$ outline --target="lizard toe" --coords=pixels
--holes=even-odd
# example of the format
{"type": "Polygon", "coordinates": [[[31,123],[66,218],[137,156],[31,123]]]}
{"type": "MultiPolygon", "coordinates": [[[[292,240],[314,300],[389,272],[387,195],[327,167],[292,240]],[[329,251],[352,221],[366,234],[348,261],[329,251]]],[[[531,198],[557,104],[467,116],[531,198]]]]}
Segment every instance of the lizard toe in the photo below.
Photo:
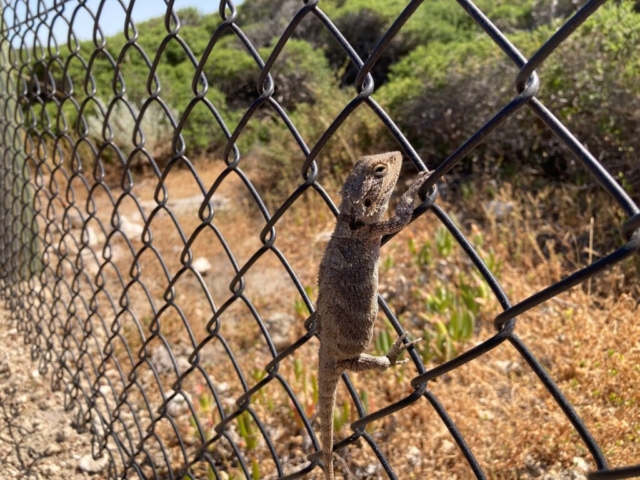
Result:
{"type": "Polygon", "coordinates": [[[424,340],[422,338],[418,338],[418,339],[413,340],[406,344],[404,344],[402,345],[402,349],[405,350],[412,346],[413,346],[422,341],[424,340]]]}

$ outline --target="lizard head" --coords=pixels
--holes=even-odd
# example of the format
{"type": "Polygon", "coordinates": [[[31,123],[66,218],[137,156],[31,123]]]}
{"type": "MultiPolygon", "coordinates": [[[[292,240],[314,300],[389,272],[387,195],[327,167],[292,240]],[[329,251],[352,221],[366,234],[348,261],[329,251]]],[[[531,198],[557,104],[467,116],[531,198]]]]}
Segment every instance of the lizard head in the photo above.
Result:
{"type": "Polygon", "coordinates": [[[362,157],[356,163],[352,171],[341,189],[342,201],[340,208],[341,213],[351,216],[356,220],[366,223],[371,223],[379,221],[384,217],[391,195],[399,177],[402,163],[402,156],[400,152],[390,152],[382,154],[362,157]]]}

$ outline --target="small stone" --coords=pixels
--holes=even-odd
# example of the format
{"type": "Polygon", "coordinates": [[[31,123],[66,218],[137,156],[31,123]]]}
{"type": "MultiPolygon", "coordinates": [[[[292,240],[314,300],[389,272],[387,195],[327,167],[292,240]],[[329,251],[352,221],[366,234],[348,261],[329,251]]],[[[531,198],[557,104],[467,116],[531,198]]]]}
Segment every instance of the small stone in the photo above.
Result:
{"type": "Polygon", "coordinates": [[[373,476],[376,472],[378,470],[378,466],[374,464],[369,464],[365,469],[365,474],[369,476],[373,476]]]}
{"type": "Polygon", "coordinates": [[[61,467],[55,464],[50,464],[52,465],[47,465],[42,468],[41,469],[44,475],[48,478],[59,475],[61,471],[61,467]]]}
{"type": "Polygon", "coordinates": [[[456,445],[454,443],[447,439],[443,439],[442,443],[441,444],[440,449],[443,453],[447,455],[451,455],[455,453],[456,449],[456,445]]]}
{"type": "Polygon", "coordinates": [[[108,399],[113,397],[112,388],[108,385],[104,384],[99,387],[99,392],[108,399]]]}
{"type": "Polygon", "coordinates": [[[181,372],[184,372],[190,368],[191,368],[191,363],[189,362],[188,357],[182,356],[176,358],[176,360],[179,368],[181,372]]]}
{"type": "Polygon", "coordinates": [[[539,461],[536,461],[531,454],[527,454],[524,460],[524,464],[527,469],[529,474],[534,478],[540,477],[545,473],[541,466],[539,461]]]}
{"type": "Polygon", "coordinates": [[[490,411],[486,410],[478,410],[478,415],[479,419],[484,420],[493,420],[495,417],[494,413],[490,411]]]}
{"type": "MultiPolygon", "coordinates": [[[[192,400],[188,393],[184,392],[185,393],[179,393],[170,400],[167,405],[167,412],[170,416],[175,417],[179,416],[189,410],[189,406],[186,399],[192,400]]],[[[175,393],[172,389],[167,392],[167,398],[169,398],[175,393]]]]}
{"type": "Polygon", "coordinates": [[[192,264],[192,268],[199,273],[204,276],[210,271],[212,267],[210,262],[204,257],[197,257],[192,264]]]}
{"type": "Polygon", "coordinates": [[[62,451],[62,448],[59,443],[52,443],[46,448],[45,453],[46,456],[56,455],[62,451]]]}
{"type": "Polygon", "coordinates": [[[84,472],[89,473],[98,473],[102,471],[107,465],[109,461],[109,456],[105,454],[100,458],[94,459],[91,454],[87,454],[80,459],[78,465],[79,469],[84,472]]]}
{"type": "Polygon", "coordinates": [[[407,449],[406,458],[408,462],[411,466],[420,466],[422,463],[422,453],[414,444],[407,449]]]}
{"type": "Polygon", "coordinates": [[[226,382],[219,382],[215,384],[215,385],[217,392],[221,394],[228,392],[230,388],[230,385],[226,382]]]}
{"type": "Polygon", "coordinates": [[[207,343],[199,352],[200,362],[201,365],[214,365],[219,361],[221,357],[224,358],[227,354],[227,353],[223,345],[220,341],[215,340],[207,343]]]}
{"type": "Polygon", "coordinates": [[[69,223],[71,227],[77,229],[81,229],[84,223],[84,221],[80,213],[76,212],[67,212],[67,217],[69,221],[69,223]]]}
{"type": "Polygon", "coordinates": [[[276,350],[281,351],[289,347],[292,343],[290,333],[295,323],[295,318],[289,314],[277,312],[272,314],[265,320],[265,324],[269,332],[269,334],[276,350]]]}
{"type": "Polygon", "coordinates": [[[584,458],[575,456],[577,457],[573,457],[573,464],[582,472],[588,472],[589,468],[588,464],[584,458]]]}
{"type": "Polygon", "coordinates": [[[155,367],[158,373],[166,373],[174,371],[174,367],[172,359],[170,354],[168,350],[162,345],[155,349],[151,354],[151,360],[155,367]]]}
{"type": "Polygon", "coordinates": [[[504,374],[508,374],[512,373],[518,374],[522,373],[522,369],[521,365],[517,362],[506,360],[502,361],[498,360],[494,363],[504,374]]]}
{"type": "Polygon", "coordinates": [[[38,388],[33,390],[29,397],[31,402],[36,402],[42,398],[45,394],[45,393],[44,389],[43,389],[38,388]]]}
{"type": "Polygon", "coordinates": [[[55,437],[55,441],[59,443],[62,443],[67,439],[65,429],[61,429],[57,431],[55,437]]]}
{"type": "Polygon", "coordinates": [[[152,371],[150,370],[144,370],[140,376],[141,381],[143,385],[147,385],[155,379],[155,377],[152,371]]]}

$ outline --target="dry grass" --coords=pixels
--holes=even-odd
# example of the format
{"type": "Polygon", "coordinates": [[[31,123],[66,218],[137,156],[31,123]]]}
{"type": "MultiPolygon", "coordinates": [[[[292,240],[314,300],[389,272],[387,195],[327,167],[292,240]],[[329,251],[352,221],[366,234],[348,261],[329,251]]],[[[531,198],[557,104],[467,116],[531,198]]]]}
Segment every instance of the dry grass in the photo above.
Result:
{"type": "MultiPolygon", "coordinates": [[[[251,311],[253,307],[265,320],[275,313],[287,313],[297,318],[290,338],[302,336],[305,313],[300,297],[278,256],[268,249],[246,273],[243,296],[234,298],[229,288],[235,273],[213,229],[202,229],[192,245],[193,258],[207,257],[214,270],[201,279],[179,261],[185,238],[189,239],[202,223],[195,208],[178,211],[175,219],[163,212],[150,221],[155,251],[143,248],[139,238],[128,247],[119,233],[111,240],[117,259],[103,267],[111,297],[116,304],[126,297],[129,308],[116,309],[122,334],[112,340],[116,358],[126,373],[135,366],[138,351],[145,343],[148,355],[160,346],[162,337],[177,355],[187,355],[207,336],[206,327],[214,315],[206,291],[218,309],[225,308],[219,319],[219,334],[232,349],[242,373],[242,381],[218,338],[208,341],[200,362],[216,385],[226,414],[236,410],[234,400],[259,380],[272,355],[251,311]],[[174,282],[175,296],[166,308],[169,283],[164,266],[174,282]],[[138,253],[139,279],[132,280],[129,267],[138,253]],[[124,283],[116,282],[116,266],[124,283]]],[[[638,408],[640,373],[640,325],[635,320],[638,305],[629,293],[633,260],[595,281],[592,295],[580,286],[520,316],[516,330],[573,405],[602,448],[612,466],[640,463],[640,424],[638,408]]],[[[594,468],[585,446],[548,392],[512,346],[505,342],[493,351],[429,384],[431,389],[446,408],[490,479],[530,478],[540,469],[560,477],[577,470],[573,457],[582,457],[594,468]]],[[[518,195],[506,189],[494,194],[504,202],[516,196],[511,213],[500,219],[485,214],[473,195],[466,201],[442,199],[439,204],[451,211],[485,258],[495,260],[495,271],[513,304],[528,297],[586,263],[583,236],[596,209],[596,233],[613,228],[618,214],[614,208],[603,204],[578,212],[571,191],[549,189],[535,197],[518,195]],[[550,204],[557,214],[551,219],[544,213],[550,204]]],[[[430,311],[426,306],[436,284],[455,295],[463,283],[479,286],[471,265],[456,245],[450,253],[435,246],[439,224],[430,212],[399,234],[382,250],[381,290],[403,325],[415,338],[434,330],[437,321],[447,322],[446,314],[430,311]],[[415,252],[425,246],[426,257],[419,258],[415,252]]],[[[433,409],[423,398],[407,408],[368,427],[400,478],[470,478],[473,474],[433,409]]],[[[309,191],[279,220],[275,244],[315,299],[316,272],[324,247],[321,234],[332,231],[334,219],[314,191],[309,191]]],[[[302,466],[313,447],[282,385],[275,379],[253,396],[251,406],[267,429],[287,472],[302,466]]],[[[228,243],[240,268],[263,248],[259,235],[265,223],[242,180],[232,172],[217,191],[231,202],[215,214],[214,223],[228,243]]],[[[350,375],[368,410],[373,412],[409,394],[416,368],[411,364],[383,374],[350,375]]],[[[314,417],[317,339],[313,339],[280,364],[279,374],[287,380],[309,417],[314,417]]],[[[254,422],[246,415],[230,423],[229,434],[243,450],[248,466],[269,477],[276,468],[254,422]]],[[[201,424],[208,434],[221,417],[201,373],[194,369],[180,385],[193,398],[201,424]]],[[[472,338],[452,344],[461,352],[494,335],[492,320],[501,309],[491,295],[477,298],[478,309],[472,338]]],[[[358,479],[384,477],[370,447],[362,441],[340,453],[358,479]]],[[[170,200],[199,195],[200,188],[188,169],[174,169],[165,180],[170,200]]],[[[241,472],[225,437],[214,444],[213,456],[230,478],[241,478],[241,472]]],[[[189,414],[176,419],[177,428],[192,454],[200,441],[189,414]]],[[[155,409],[161,404],[158,387],[145,363],[136,368],[155,409]]],[[[180,455],[173,427],[164,419],[156,429],[172,452],[175,466],[180,455]]],[[[151,200],[158,182],[152,177],[137,179],[133,192],[143,203],[151,200]]],[[[221,163],[200,164],[198,174],[207,189],[223,171],[221,163]]],[[[345,420],[354,421],[358,415],[344,387],[340,388],[338,405],[345,420]]],[[[112,205],[105,192],[93,194],[102,223],[108,225],[112,205]]],[[[432,339],[421,348],[430,368],[445,360],[432,339]]],[[[132,198],[124,198],[117,210],[136,222],[140,212],[132,198]]],[[[175,388],[176,373],[164,373],[161,378],[162,389],[175,388]]],[[[74,185],[83,214],[87,191],[79,183],[74,185]]],[[[349,435],[348,421],[337,434],[339,438],[349,435]]],[[[387,329],[381,315],[376,335],[387,329]]],[[[202,462],[195,470],[205,473],[208,466],[202,462]]],[[[308,477],[322,478],[317,469],[308,477]]],[[[113,187],[112,194],[117,198],[122,192],[113,187]]],[[[133,387],[132,401],[140,396],[133,387]]],[[[596,239],[607,249],[606,239],[596,239]]]]}

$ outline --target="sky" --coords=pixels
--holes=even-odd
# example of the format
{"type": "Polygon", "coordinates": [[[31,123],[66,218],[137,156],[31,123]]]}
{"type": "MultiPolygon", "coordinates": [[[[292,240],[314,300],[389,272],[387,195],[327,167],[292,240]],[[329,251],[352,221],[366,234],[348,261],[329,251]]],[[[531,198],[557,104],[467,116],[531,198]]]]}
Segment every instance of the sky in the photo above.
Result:
{"type": "MultiPolygon", "coordinates": [[[[99,23],[105,36],[110,36],[123,30],[125,16],[125,12],[117,0],[102,0],[105,2],[99,23]]],[[[164,0],[135,0],[132,17],[136,23],[163,15],[166,9],[166,4],[164,0]]],[[[73,28],[79,40],[87,40],[92,38],[93,26],[93,18],[83,9],[79,9],[76,18],[73,23],[73,28]]],[[[187,7],[195,7],[203,13],[212,13],[218,11],[219,0],[175,0],[174,5],[175,10],[187,7]]],[[[66,42],[68,27],[64,21],[59,19],[54,22],[53,33],[58,41],[66,42]]],[[[38,10],[38,3],[47,7],[54,5],[54,0],[28,0],[28,4],[33,16],[38,10]]],[[[79,3],[79,0],[70,0],[65,3],[64,15],[69,21],[79,3]]],[[[18,22],[26,16],[25,2],[14,2],[18,5],[16,14],[18,22]]],[[[92,12],[97,13],[101,0],[87,0],[86,5],[92,12]]],[[[10,25],[15,22],[13,13],[6,9],[3,13],[5,21],[10,25]]],[[[55,11],[47,17],[47,21],[54,21],[55,11]]],[[[29,37],[33,38],[33,34],[29,33],[24,36],[29,44],[29,37]]],[[[46,34],[39,32],[39,38],[47,37],[48,33],[48,28],[46,34]]],[[[243,2],[235,0],[234,6],[243,2]]],[[[124,4],[128,4],[130,0],[124,0],[124,4]]],[[[55,0],[58,4],[63,2],[60,0],[55,0]]]]}

